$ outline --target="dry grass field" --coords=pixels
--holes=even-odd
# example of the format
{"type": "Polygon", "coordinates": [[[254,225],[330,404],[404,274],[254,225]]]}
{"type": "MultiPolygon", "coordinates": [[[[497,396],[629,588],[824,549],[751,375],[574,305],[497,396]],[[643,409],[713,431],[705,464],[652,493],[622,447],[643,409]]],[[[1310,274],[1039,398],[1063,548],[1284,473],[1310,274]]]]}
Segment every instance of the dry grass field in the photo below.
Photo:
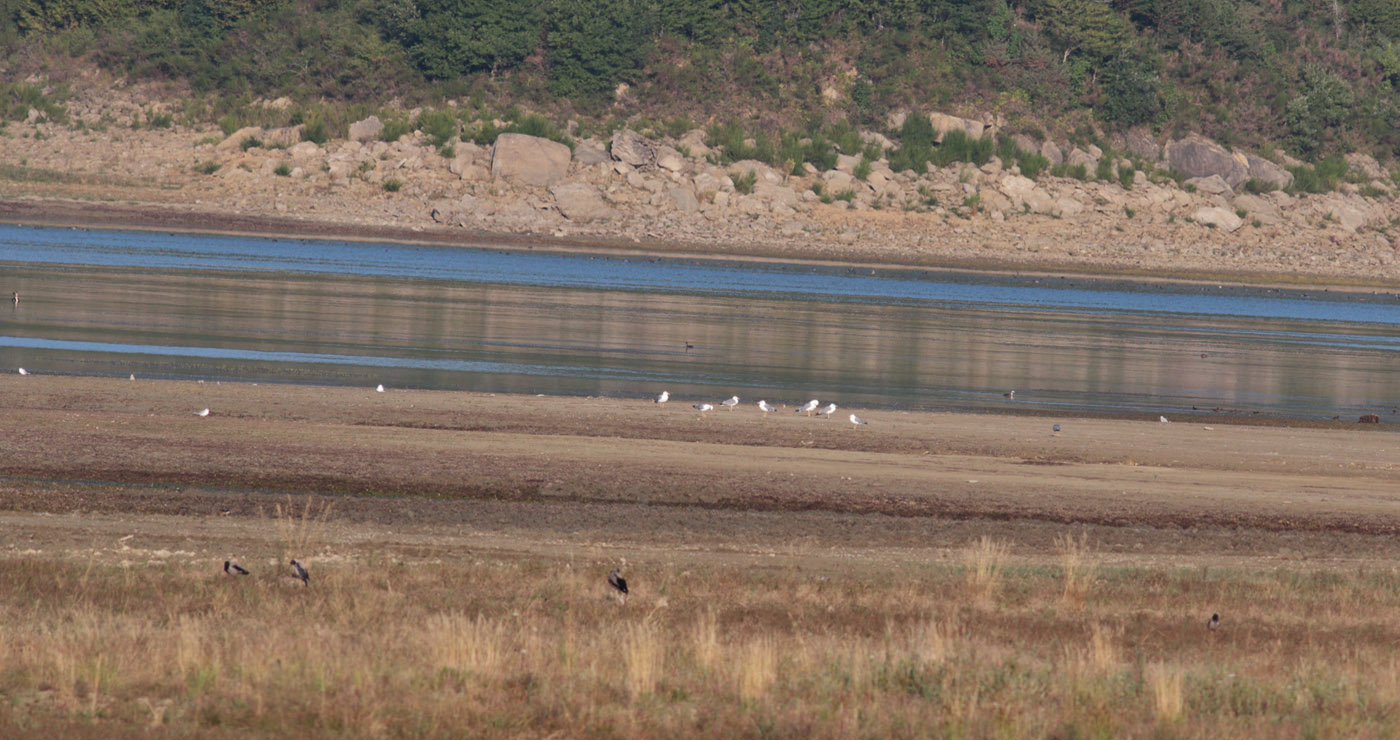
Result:
{"type": "Polygon", "coordinates": [[[1394,431],[1066,418],[1057,436],[1042,417],[864,412],[869,428],[746,409],[706,417],[644,401],[28,376],[0,376],[0,719],[1,738],[642,737],[1154,737],[1379,738],[1400,736],[1400,508],[1394,431]],[[620,567],[632,586],[624,603],[605,585],[610,568],[620,567]],[[308,563],[310,586],[290,577],[289,557],[308,563]],[[221,563],[231,557],[253,573],[226,577],[221,563]]]}

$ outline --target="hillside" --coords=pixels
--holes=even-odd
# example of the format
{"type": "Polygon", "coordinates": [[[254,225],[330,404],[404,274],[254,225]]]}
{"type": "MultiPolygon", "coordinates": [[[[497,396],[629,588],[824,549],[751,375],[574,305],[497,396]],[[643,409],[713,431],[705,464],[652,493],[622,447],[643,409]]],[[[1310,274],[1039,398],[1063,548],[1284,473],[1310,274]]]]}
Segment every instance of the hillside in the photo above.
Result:
{"type": "MultiPolygon", "coordinates": [[[[912,7],[902,18],[856,14],[852,3],[833,3],[806,35],[799,14],[773,18],[741,3],[723,5],[707,27],[667,25],[684,4],[599,4],[588,23],[628,7],[640,29],[627,64],[592,43],[616,34],[563,34],[563,7],[549,4],[507,19],[495,10],[432,10],[433,4],[250,3],[65,5],[28,0],[4,6],[5,67],[0,72],[0,194],[4,219],[26,221],[58,209],[13,201],[27,196],[132,202],[139,213],[103,217],[165,228],[186,220],[244,230],[477,240],[506,234],[669,249],[910,264],[1029,268],[1390,285],[1400,279],[1400,214],[1391,127],[1363,125],[1373,107],[1394,100],[1388,81],[1357,74],[1360,49],[1390,48],[1382,31],[1342,22],[1315,39],[1312,15],[1282,9],[1251,14],[1275,48],[1317,39],[1246,73],[1219,39],[1198,41],[1142,23],[1147,10],[1093,5],[1095,31],[1066,46],[1073,7],[993,7],[991,16],[965,16],[955,32],[940,5],[912,7]],[[1287,66],[1320,54],[1340,65],[1329,90],[1367,91],[1327,114],[1341,121],[1307,143],[1298,137],[1296,87],[1279,75],[1287,66]],[[1103,91],[1128,62],[1125,47],[1159,67],[1138,78],[1153,115],[1103,91]],[[461,55],[515,37],[521,56],[494,56],[485,68],[461,55]],[[1221,60],[1199,89],[1170,70],[1198,67],[1202,54],[1221,60]],[[1281,87],[1269,98],[1250,97],[1238,86],[1266,71],[1281,87]],[[1057,93],[1026,85],[1027,76],[1061,75],[1075,84],[1057,93]],[[986,27],[999,17],[1015,32],[1003,46],[986,27]],[[566,54],[581,54],[589,74],[566,75],[566,54]],[[1206,87],[1233,103],[1207,116],[1206,87]],[[452,55],[429,54],[450,29],[452,55]],[[1250,109],[1251,127],[1225,128],[1250,109]]],[[[1303,67],[1301,82],[1331,68],[1318,60],[1303,67]]]]}
{"type": "Polygon", "coordinates": [[[1305,160],[1359,150],[1386,162],[1399,154],[1400,0],[1314,2],[1227,0],[1039,0],[1008,4],[1005,0],[788,0],[774,4],[749,0],[446,1],[136,0],[84,3],[67,0],[3,0],[0,4],[0,77],[18,81],[36,73],[59,83],[80,59],[137,81],[168,81],[204,100],[181,114],[215,120],[258,98],[439,106],[451,98],[504,108],[514,104],[612,127],[619,121],[684,119],[698,124],[730,121],[795,129],[840,120],[888,134],[889,115],[926,108],[1005,121],[1004,132],[1085,142],[1137,125],[1174,138],[1195,132],[1232,146],[1285,150],[1305,160]]]}

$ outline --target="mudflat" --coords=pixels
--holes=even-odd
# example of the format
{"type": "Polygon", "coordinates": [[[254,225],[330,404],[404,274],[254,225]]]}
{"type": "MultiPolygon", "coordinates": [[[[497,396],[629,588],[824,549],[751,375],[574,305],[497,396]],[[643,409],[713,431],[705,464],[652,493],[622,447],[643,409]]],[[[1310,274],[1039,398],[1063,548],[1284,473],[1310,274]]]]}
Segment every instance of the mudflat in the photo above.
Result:
{"type": "Polygon", "coordinates": [[[231,541],[257,541],[274,507],[315,497],[332,508],[332,542],[345,548],[432,549],[441,557],[485,552],[625,554],[668,561],[683,551],[690,557],[799,559],[813,567],[853,560],[934,561],[982,534],[994,533],[1022,555],[1046,554],[1065,530],[1090,532],[1102,557],[1125,562],[1172,557],[1176,563],[1300,559],[1380,561],[1400,554],[1396,477],[1400,453],[1389,427],[1252,426],[1208,419],[1150,420],[853,410],[871,423],[858,428],[838,418],[810,418],[789,407],[764,416],[748,398],[738,409],[695,413],[681,397],[663,405],[643,399],[545,397],[464,392],[50,376],[0,375],[0,429],[7,446],[0,460],[0,502],[8,551],[90,550],[100,530],[141,531],[144,544],[211,558],[231,541]]]}

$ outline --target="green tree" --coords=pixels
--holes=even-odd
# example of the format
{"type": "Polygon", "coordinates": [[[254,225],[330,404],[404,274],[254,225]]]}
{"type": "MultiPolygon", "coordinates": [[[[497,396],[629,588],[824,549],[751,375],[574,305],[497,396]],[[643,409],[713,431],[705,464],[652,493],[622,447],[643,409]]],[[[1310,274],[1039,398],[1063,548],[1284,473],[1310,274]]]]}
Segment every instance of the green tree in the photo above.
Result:
{"type": "Polygon", "coordinates": [[[1284,118],[1294,147],[1304,154],[1313,155],[1321,151],[1326,144],[1339,138],[1350,116],[1355,97],[1351,86],[1332,71],[1315,64],[1309,64],[1303,68],[1302,88],[1304,92],[1290,100],[1285,110],[1284,118]]]}
{"type": "Polygon", "coordinates": [[[1373,31],[1389,39],[1400,39],[1400,0],[1355,0],[1348,9],[1348,16],[1353,24],[1373,31]]]}
{"type": "Polygon", "coordinates": [[[547,54],[551,89],[557,94],[569,96],[597,97],[612,89],[617,83],[636,79],[649,47],[650,30],[644,0],[599,0],[586,4],[563,0],[551,9],[548,25],[547,54]]]}
{"type": "Polygon", "coordinates": [[[1105,65],[1100,76],[1100,86],[1102,98],[1097,110],[1102,119],[1108,122],[1129,126],[1147,123],[1155,119],[1164,110],[1158,72],[1146,61],[1122,55],[1105,65]]]}
{"type": "Polygon", "coordinates": [[[1042,9],[1049,33],[1057,40],[1066,54],[1079,53],[1098,59],[1111,59],[1126,51],[1131,35],[1130,27],[1107,3],[1094,0],[1047,0],[1042,9]]]}
{"type": "Polygon", "coordinates": [[[656,29],[658,34],[686,39],[703,44],[710,44],[729,35],[726,23],[726,3],[722,0],[656,0],[656,29]]]}
{"type": "Polygon", "coordinates": [[[431,78],[450,79],[472,72],[486,71],[493,75],[502,70],[513,68],[538,48],[544,28],[545,15],[538,0],[422,0],[418,2],[419,19],[411,29],[411,52],[418,67],[431,78]]]}

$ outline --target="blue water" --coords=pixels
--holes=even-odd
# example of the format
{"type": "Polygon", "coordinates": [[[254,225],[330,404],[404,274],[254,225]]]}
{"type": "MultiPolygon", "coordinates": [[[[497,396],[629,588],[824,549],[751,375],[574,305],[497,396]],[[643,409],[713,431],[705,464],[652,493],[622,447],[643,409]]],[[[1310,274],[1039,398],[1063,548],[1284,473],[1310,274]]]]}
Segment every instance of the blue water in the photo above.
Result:
{"type": "Polygon", "coordinates": [[[1006,409],[1005,389],[1017,388],[1015,408],[1136,414],[1226,412],[1319,418],[1377,412],[1390,421],[1400,401],[1400,302],[1395,295],[1118,281],[1053,276],[816,266],[728,260],[661,259],[352,242],[0,226],[0,294],[19,290],[21,303],[0,309],[0,370],[23,366],[35,372],[341,384],[643,397],[667,388],[675,397],[713,400],[731,395],[797,403],[815,396],[852,407],[1006,409]]]}
{"type": "Polygon", "coordinates": [[[1288,290],[1283,297],[1239,295],[1222,287],[1215,292],[1187,286],[1160,286],[1153,290],[1087,289],[1041,285],[1059,280],[981,275],[965,280],[907,278],[905,270],[872,271],[849,268],[826,268],[755,262],[655,260],[528,251],[503,251],[434,246],[295,239],[273,239],[150,232],[63,229],[0,225],[0,260],[10,262],[174,270],[268,271],[441,280],[546,287],[679,293],[724,296],[771,295],[842,301],[974,303],[1040,309],[1191,314],[1218,317],[1246,317],[1400,325],[1400,298],[1362,302],[1352,295],[1288,290]]]}

